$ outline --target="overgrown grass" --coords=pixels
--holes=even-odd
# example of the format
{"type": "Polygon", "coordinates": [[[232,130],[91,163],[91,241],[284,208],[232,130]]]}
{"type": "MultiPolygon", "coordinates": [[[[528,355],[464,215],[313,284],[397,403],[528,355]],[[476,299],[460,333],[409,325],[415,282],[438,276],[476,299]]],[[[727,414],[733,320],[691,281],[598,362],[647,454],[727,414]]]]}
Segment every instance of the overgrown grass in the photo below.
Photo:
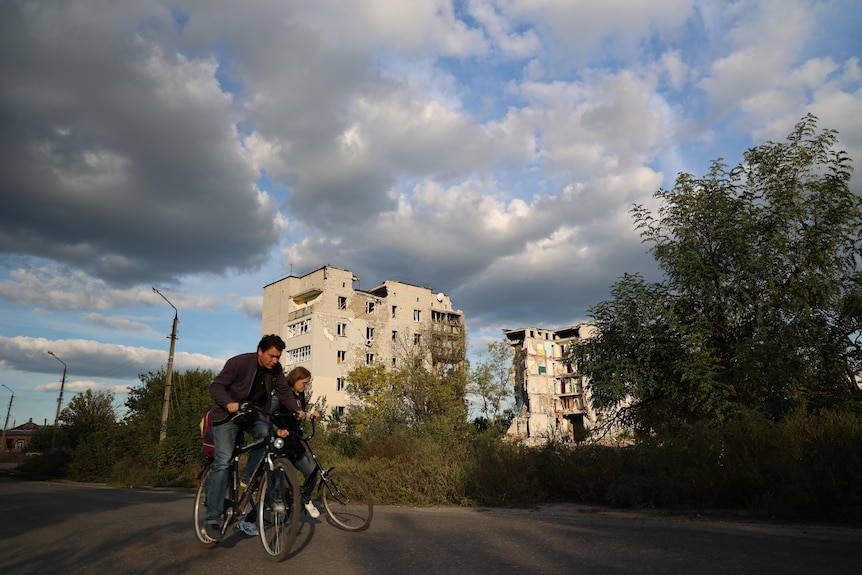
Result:
{"type": "MultiPolygon", "coordinates": [[[[814,416],[797,414],[776,425],[754,414],[744,414],[722,426],[702,424],[690,426],[681,436],[627,447],[549,445],[532,449],[504,442],[492,433],[473,433],[459,441],[442,441],[438,438],[407,434],[397,434],[364,442],[355,456],[340,463],[367,480],[378,503],[408,505],[524,506],[553,502],[570,502],[626,508],[683,509],[739,509],[755,515],[862,523],[862,420],[853,414],[830,413],[814,416]]],[[[323,444],[321,458],[330,457],[323,444]]]]}
{"type": "MultiPolygon", "coordinates": [[[[688,427],[677,437],[649,441],[630,447],[548,445],[533,449],[502,441],[498,432],[478,432],[464,425],[427,426],[420,432],[403,429],[360,437],[332,430],[320,431],[313,444],[322,464],[354,473],[368,484],[376,504],[420,506],[526,506],[559,501],[628,508],[683,509],[741,509],[756,515],[862,523],[862,419],[854,414],[830,413],[814,416],[798,413],[777,424],[752,414],[743,414],[721,426],[701,424],[688,427]]],[[[203,458],[184,442],[130,446],[100,437],[98,450],[86,442],[71,454],[53,453],[27,462],[26,468],[45,474],[65,469],[71,478],[129,485],[164,485],[193,488],[203,458]]]]}

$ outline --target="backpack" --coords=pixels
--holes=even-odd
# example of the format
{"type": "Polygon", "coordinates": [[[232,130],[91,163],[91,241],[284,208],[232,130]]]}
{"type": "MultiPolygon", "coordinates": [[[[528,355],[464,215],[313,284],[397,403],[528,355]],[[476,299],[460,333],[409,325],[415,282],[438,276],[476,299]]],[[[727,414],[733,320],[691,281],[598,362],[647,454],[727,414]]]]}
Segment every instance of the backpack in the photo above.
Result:
{"type": "Polygon", "coordinates": [[[210,411],[207,411],[200,421],[200,431],[202,443],[202,449],[205,456],[210,459],[214,458],[214,441],[212,431],[212,426],[210,416],[210,411]]]}

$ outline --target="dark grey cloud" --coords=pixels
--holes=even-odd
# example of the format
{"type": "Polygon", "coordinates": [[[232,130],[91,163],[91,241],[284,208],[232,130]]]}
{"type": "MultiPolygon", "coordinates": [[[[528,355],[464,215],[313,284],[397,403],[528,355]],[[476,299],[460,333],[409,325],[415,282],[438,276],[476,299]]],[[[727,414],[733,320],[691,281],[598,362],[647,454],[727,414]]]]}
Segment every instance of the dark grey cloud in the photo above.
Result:
{"type": "MultiPolygon", "coordinates": [[[[220,90],[215,77],[217,63],[211,58],[190,59],[145,39],[133,29],[101,27],[107,18],[89,20],[90,14],[65,9],[63,26],[59,26],[60,5],[35,6],[31,3],[9,2],[0,7],[0,177],[3,207],[0,211],[0,252],[26,254],[64,262],[115,283],[168,280],[187,273],[220,272],[228,268],[251,269],[262,264],[281,232],[273,199],[260,195],[253,185],[257,175],[241,146],[235,127],[238,118],[234,101],[220,90]]],[[[171,30],[171,22],[155,20],[150,24],[171,30]]]]}
{"type": "MultiPolygon", "coordinates": [[[[395,9],[382,0],[235,3],[189,0],[170,7],[158,2],[79,0],[75,3],[10,1],[0,5],[0,253],[49,259],[112,284],[179,283],[192,276],[214,278],[261,266],[280,242],[286,242],[283,269],[310,270],[328,263],[356,271],[365,286],[390,278],[432,286],[463,298],[459,305],[486,325],[539,315],[580,316],[625,271],[651,270],[651,259],[633,232],[628,209],[674,177],[655,166],[681,166],[702,174],[686,147],[697,137],[697,151],[737,159],[743,150],[711,143],[729,131],[726,118],[700,117],[719,99],[762,130],[791,125],[805,107],[823,108],[850,125],[837,126],[858,149],[858,59],[795,61],[787,46],[806,39],[809,4],[796,3],[786,30],[773,30],[774,5],[747,5],[745,14],[696,12],[687,0],[666,0],[639,6],[626,14],[597,4],[587,34],[578,8],[562,2],[546,8],[494,3],[464,5],[471,23],[455,22],[455,11],[445,2],[438,11],[395,9]],[[687,53],[688,26],[710,28],[710,50],[687,53]],[[761,81],[753,89],[739,91],[755,69],[761,81]],[[478,101],[494,102],[484,111],[469,108],[478,101]],[[482,77],[474,82],[464,77],[466,69],[482,77]]],[[[34,301],[20,295],[28,281],[0,284],[6,301],[34,301]]]]}

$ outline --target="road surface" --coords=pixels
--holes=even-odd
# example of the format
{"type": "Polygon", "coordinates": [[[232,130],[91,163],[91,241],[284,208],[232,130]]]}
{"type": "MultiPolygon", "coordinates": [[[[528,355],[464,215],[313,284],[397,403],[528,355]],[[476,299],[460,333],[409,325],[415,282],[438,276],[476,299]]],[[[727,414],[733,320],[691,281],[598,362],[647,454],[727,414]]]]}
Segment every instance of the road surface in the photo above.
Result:
{"type": "Polygon", "coordinates": [[[0,475],[0,573],[7,575],[40,574],[198,574],[217,575],[273,573],[318,574],[566,574],[758,574],[805,575],[862,573],[862,529],[697,517],[671,517],[569,505],[546,505],[523,510],[425,509],[377,506],[370,530],[348,534],[330,525],[323,513],[318,520],[304,519],[296,550],[282,563],[267,561],[257,539],[244,537],[232,529],[223,543],[215,549],[202,548],[192,533],[193,494],[168,491],[128,489],[69,483],[24,480],[0,475]]]}

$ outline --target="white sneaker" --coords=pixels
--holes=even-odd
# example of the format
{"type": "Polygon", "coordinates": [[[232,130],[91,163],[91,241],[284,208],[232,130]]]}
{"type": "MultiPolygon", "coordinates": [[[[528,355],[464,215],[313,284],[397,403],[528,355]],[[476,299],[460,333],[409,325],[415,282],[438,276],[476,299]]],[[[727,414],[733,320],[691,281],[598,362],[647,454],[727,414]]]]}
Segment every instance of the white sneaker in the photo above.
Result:
{"type": "Polygon", "coordinates": [[[305,502],[304,507],[306,511],[311,518],[317,518],[321,515],[319,511],[311,501],[310,501],[306,503],[305,502]]]}

